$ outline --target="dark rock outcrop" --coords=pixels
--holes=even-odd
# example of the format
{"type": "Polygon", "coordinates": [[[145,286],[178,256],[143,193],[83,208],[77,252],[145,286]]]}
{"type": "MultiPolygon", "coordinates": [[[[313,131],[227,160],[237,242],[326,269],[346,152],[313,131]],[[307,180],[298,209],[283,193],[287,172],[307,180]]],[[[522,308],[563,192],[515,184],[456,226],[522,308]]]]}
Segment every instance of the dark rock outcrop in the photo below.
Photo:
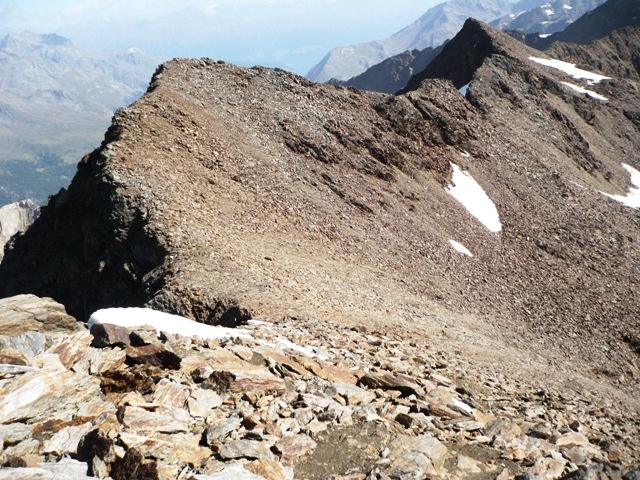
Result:
{"type": "Polygon", "coordinates": [[[412,77],[405,88],[399,92],[404,93],[417,89],[423,80],[429,78],[446,78],[452,81],[456,88],[460,88],[469,83],[474,73],[483,63],[487,58],[495,55],[510,56],[519,56],[523,50],[511,37],[492,28],[482,22],[470,18],[465,23],[460,33],[445,46],[441,54],[431,61],[425,69],[412,77]]]}

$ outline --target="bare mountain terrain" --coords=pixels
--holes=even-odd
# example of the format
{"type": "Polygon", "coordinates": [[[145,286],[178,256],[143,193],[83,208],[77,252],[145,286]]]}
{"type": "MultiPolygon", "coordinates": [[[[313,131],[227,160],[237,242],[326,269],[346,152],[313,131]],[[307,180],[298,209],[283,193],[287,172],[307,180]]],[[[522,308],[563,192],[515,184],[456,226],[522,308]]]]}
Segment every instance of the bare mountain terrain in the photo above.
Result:
{"type": "MultiPolygon", "coordinates": [[[[597,77],[597,65],[580,64],[592,72],[568,74],[547,56],[478,21],[469,20],[426,71],[430,75],[396,96],[318,84],[284,71],[259,68],[245,69],[207,59],[169,61],[158,69],[146,94],[131,106],[118,111],[101,147],[84,158],[68,190],[54,196],[27,233],[13,238],[0,267],[0,297],[26,293],[52,297],[81,321],[102,307],[144,305],[211,324],[235,325],[252,317],[297,329],[305,339],[319,338],[321,330],[335,349],[353,331],[355,344],[392,348],[371,357],[362,350],[348,361],[367,363],[401,376],[400,361],[417,362],[418,352],[433,348],[459,366],[446,374],[466,378],[491,399],[488,409],[498,415],[517,415],[499,400],[531,402],[519,418],[529,443],[543,438],[555,447],[512,447],[499,443],[481,415],[470,425],[434,423],[434,428],[455,431],[449,446],[460,463],[460,448],[500,448],[495,458],[515,463],[503,478],[542,469],[559,468],[546,478],[589,478],[595,465],[610,478],[619,478],[637,458],[640,372],[639,344],[640,217],[631,197],[639,168],[640,134],[633,112],[640,110],[640,84],[634,75],[597,77]],[[487,194],[467,200],[455,193],[477,191],[476,182],[487,194]],[[498,395],[491,371],[511,386],[498,395]],[[384,337],[356,338],[358,332],[383,332],[384,337]],[[559,419],[580,411],[579,423],[559,419]],[[492,205],[499,220],[484,221],[492,205]],[[545,432],[528,428],[530,422],[544,424],[545,432]],[[562,409],[578,397],[581,407],[562,409]],[[457,90],[469,83],[465,97],[457,90]],[[467,439],[465,427],[477,433],[467,439]]],[[[402,390],[394,417],[411,424],[423,394],[395,384],[402,390]]],[[[341,453],[321,448],[342,443],[328,433],[302,471],[314,479],[314,467],[341,453]]],[[[386,390],[389,382],[359,378],[360,385],[386,390]]],[[[230,386],[237,377],[214,377],[230,386]]],[[[245,349],[238,354],[248,362],[254,355],[245,349]]],[[[363,434],[365,446],[375,434],[363,434]]],[[[461,379],[456,392],[466,391],[461,379]]]]}

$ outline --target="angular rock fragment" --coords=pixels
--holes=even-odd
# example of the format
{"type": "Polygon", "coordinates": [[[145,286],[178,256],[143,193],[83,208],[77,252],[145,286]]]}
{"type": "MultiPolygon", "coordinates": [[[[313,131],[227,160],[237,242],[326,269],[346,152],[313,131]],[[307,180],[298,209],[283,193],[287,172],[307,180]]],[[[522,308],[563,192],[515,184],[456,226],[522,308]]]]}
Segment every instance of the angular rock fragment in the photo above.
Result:
{"type": "Polygon", "coordinates": [[[381,374],[369,373],[360,378],[359,383],[372,389],[379,388],[386,390],[395,390],[400,391],[404,396],[415,395],[420,396],[424,395],[424,389],[418,384],[414,378],[404,375],[395,375],[386,372],[381,374]]]}
{"type": "Polygon", "coordinates": [[[303,434],[291,435],[280,440],[275,445],[275,449],[279,452],[281,461],[286,464],[304,455],[315,448],[318,444],[308,436],[303,434]]]}
{"type": "Polygon", "coordinates": [[[400,435],[388,445],[390,449],[389,458],[393,459],[391,464],[385,468],[391,478],[406,479],[421,479],[431,475],[442,475],[444,464],[447,458],[448,450],[442,443],[435,438],[430,436],[421,436],[411,437],[404,435],[400,435]]]}
{"type": "Polygon", "coordinates": [[[273,452],[271,450],[271,446],[268,442],[253,440],[239,439],[241,440],[235,440],[227,441],[220,446],[218,450],[218,454],[221,458],[226,460],[243,458],[256,459],[270,458],[274,456],[273,452]]]}

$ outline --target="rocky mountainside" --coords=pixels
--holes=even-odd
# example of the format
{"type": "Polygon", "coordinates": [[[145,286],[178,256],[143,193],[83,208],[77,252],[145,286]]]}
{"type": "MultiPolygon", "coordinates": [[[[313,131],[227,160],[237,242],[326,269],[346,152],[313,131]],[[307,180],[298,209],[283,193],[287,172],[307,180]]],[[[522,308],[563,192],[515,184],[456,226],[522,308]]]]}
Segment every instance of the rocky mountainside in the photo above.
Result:
{"type": "Polygon", "coordinates": [[[489,21],[511,12],[511,2],[507,0],[450,0],[434,6],[412,24],[385,40],[340,47],[331,50],[307,75],[309,79],[320,82],[325,82],[332,79],[345,81],[358,75],[388,58],[409,50],[422,50],[428,47],[436,48],[455,36],[467,18],[475,18],[485,21],[489,21]]]}
{"type": "Polygon", "coordinates": [[[33,222],[39,214],[39,208],[37,204],[31,200],[26,200],[6,205],[0,208],[0,263],[4,256],[4,247],[11,237],[17,233],[25,231],[33,222]]]}
{"type": "MultiPolygon", "coordinates": [[[[482,465],[499,465],[498,472],[476,471],[477,478],[492,478],[508,469],[502,479],[524,472],[541,478],[621,478],[637,459],[640,407],[640,85],[635,77],[578,70],[472,19],[426,70],[445,78],[425,79],[398,96],[318,84],[281,70],[245,69],[210,60],[174,60],[165,64],[154,75],[148,92],[131,107],[118,111],[101,147],[84,158],[68,190],[54,196],[26,234],[15,238],[0,265],[0,298],[25,293],[54,297],[73,317],[85,322],[97,308],[147,306],[207,323],[233,326],[250,318],[277,322],[278,333],[298,329],[291,341],[335,350],[330,367],[346,360],[352,382],[385,400],[374,408],[380,418],[394,406],[406,407],[390,412],[411,438],[397,448],[414,451],[447,430],[444,478],[453,478],[452,466],[446,466],[446,458],[475,457],[482,465]],[[422,408],[440,384],[444,407],[463,405],[510,421],[495,431],[488,417],[451,414],[444,423],[439,406],[422,408]],[[471,405],[465,381],[475,379],[488,407],[471,405]],[[364,380],[366,365],[388,380],[364,380]],[[398,385],[398,375],[423,389],[398,385]],[[430,375],[442,365],[444,379],[430,375]]],[[[138,389],[146,396],[126,399],[112,396],[120,425],[110,424],[105,454],[92,451],[85,457],[101,472],[158,460],[160,454],[135,447],[164,444],[142,439],[147,412],[166,413],[164,420],[192,439],[219,422],[215,418],[192,429],[182,411],[164,412],[158,390],[163,378],[182,384],[185,403],[194,388],[193,369],[169,378],[166,373],[152,373],[153,385],[126,388],[122,382],[118,394],[138,389]]],[[[304,473],[333,462],[358,431],[343,433],[328,425],[325,437],[308,430],[289,442],[302,451],[313,451],[304,473]]],[[[409,462],[409,472],[387,470],[398,458],[407,459],[391,446],[336,473],[363,478],[423,478],[434,456],[420,469],[409,462]]],[[[230,441],[245,441],[225,448],[227,441],[216,436],[204,446],[214,451],[216,461],[232,460],[231,450],[263,447],[245,442],[269,432],[252,433],[249,421],[232,429],[230,441]]],[[[246,418],[279,398],[224,397],[222,415],[246,418]]],[[[331,401],[312,408],[308,421],[339,425],[343,414],[331,401]]],[[[285,376],[299,366],[254,358],[254,343],[236,355],[285,376]]],[[[234,371],[199,378],[226,392],[243,376],[234,371]]],[[[309,386],[292,386],[297,398],[285,397],[272,413],[279,418],[296,418],[283,405],[294,405],[309,386]]],[[[344,407],[349,391],[321,383],[318,388],[344,407]]],[[[167,349],[138,334],[134,348],[167,349]]],[[[113,375],[133,381],[150,376],[135,369],[113,375]]],[[[288,455],[268,436],[269,451],[281,460],[288,455]]],[[[386,446],[371,430],[364,438],[368,444],[386,446]]],[[[371,395],[352,389],[367,406],[376,402],[371,395]]],[[[159,354],[179,370],[175,355],[159,354]]],[[[169,350],[182,359],[179,345],[169,343],[169,350]]],[[[85,359],[75,372],[92,372],[85,359]]],[[[197,462],[174,460],[159,463],[173,465],[197,462]]],[[[8,417],[14,423],[30,416],[8,417]]]]}
{"type": "Polygon", "coordinates": [[[373,91],[385,93],[395,93],[406,86],[411,76],[422,71],[442,50],[443,46],[434,48],[428,47],[421,51],[417,50],[408,51],[391,57],[371,67],[361,74],[346,81],[331,80],[327,83],[334,85],[347,86],[357,88],[361,90],[373,91]]]}
{"type": "Polygon", "coordinates": [[[410,345],[369,327],[352,328],[321,322],[289,321],[254,324],[239,331],[219,329],[207,336],[182,336],[145,327],[123,327],[108,323],[94,324],[89,332],[53,301],[26,295],[0,300],[0,446],[0,480],[85,479],[90,478],[224,480],[359,479],[488,478],[635,478],[639,471],[627,465],[638,451],[637,419],[614,408],[596,409],[597,398],[588,393],[569,397],[547,386],[534,389],[493,371],[470,373],[464,358],[434,348],[429,339],[417,338],[410,345]]]}
{"type": "Polygon", "coordinates": [[[548,35],[564,30],[569,25],[585,14],[600,6],[606,0],[556,0],[537,5],[533,8],[528,8],[527,2],[520,2],[514,6],[513,12],[491,22],[489,24],[503,31],[516,30],[529,34],[534,33],[548,35]]]}
{"type": "Polygon", "coordinates": [[[69,182],[60,175],[73,175],[77,162],[86,152],[98,146],[116,108],[129,104],[143,94],[159,60],[134,49],[129,51],[104,54],[89,51],[76,46],[69,40],[54,34],[40,35],[29,32],[5,35],[0,43],[0,169],[10,170],[3,180],[2,191],[13,200],[25,198],[26,193],[20,179],[26,176],[38,178],[38,170],[56,161],[56,172],[48,172],[53,182],[45,185],[49,190],[33,192],[39,198],[47,196],[69,182]],[[17,178],[12,178],[15,171],[17,178]]]}
{"type": "Polygon", "coordinates": [[[636,26],[640,25],[640,3],[635,0],[608,0],[604,4],[585,15],[564,30],[544,39],[539,48],[544,48],[554,42],[558,41],[568,43],[572,43],[585,44],[595,40],[606,36],[614,30],[630,26],[636,26]]]}

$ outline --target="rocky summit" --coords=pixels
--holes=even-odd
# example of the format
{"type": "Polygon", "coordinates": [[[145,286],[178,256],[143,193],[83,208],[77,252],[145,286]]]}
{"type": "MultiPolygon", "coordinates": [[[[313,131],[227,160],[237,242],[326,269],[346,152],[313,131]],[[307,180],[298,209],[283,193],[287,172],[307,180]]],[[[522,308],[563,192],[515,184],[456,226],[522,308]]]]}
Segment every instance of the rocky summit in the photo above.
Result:
{"type": "MultiPolygon", "coordinates": [[[[253,337],[218,345],[194,339],[119,333],[120,340],[94,344],[86,331],[77,334],[87,349],[54,367],[90,377],[116,418],[86,416],[87,431],[73,432],[78,441],[53,455],[34,443],[28,453],[53,461],[67,452],[97,475],[131,479],[135,467],[155,478],[252,478],[239,468],[263,478],[306,478],[514,478],[635,478],[638,458],[640,359],[639,317],[640,249],[638,204],[640,84],[637,77],[600,70],[600,65],[572,65],[530,48],[483,23],[470,20],[420,77],[398,96],[314,83],[287,72],[258,67],[245,69],[207,59],[170,61],[158,69],[144,98],[117,113],[101,147],[84,158],[69,189],[53,197],[26,233],[13,239],[0,266],[0,297],[29,294],[53,298],[80,322],[103,307],[145,306],[212,324],[235,326],[253,318],[271,323],[251,328],[253,337]],[[261,353],[259,338],[273,344],[273,335],[322,349],[320,366],[284,353],[261,353]],[[266,393],[238,381],[255,367],[270,383],[266,393]],[[201,389],[215,391],[219,398],[198,406],[201,389]],[[282,472],[280,477],[264,472],[265,462],[282,472]],[[166,444],[190,446],[184,455],[166,444]]],[[[35,412],[6,414],[6,424],[47,422],[35,412]]],[[[46,346],[21,361],[28,367],[50,369],[38,355],[57,352],[46,346]]],[[[17,371],[7,382],[25,382],[38,371],[17,371]]],[[[20,446],[30,434],[4,445],[20,446]]]]}

